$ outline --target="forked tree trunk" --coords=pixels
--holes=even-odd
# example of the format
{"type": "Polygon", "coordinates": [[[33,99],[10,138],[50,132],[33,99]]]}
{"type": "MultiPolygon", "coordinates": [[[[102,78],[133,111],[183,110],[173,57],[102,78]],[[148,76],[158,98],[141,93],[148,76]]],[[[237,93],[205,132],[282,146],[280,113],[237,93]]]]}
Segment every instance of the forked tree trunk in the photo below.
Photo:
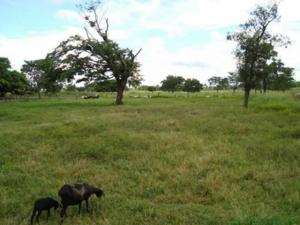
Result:
{"type": "Polygon", "coordinates": [[[247,87],[245,87],[244,92],[244,107],[247,108],[248,108],[248,106],[250,94],[251,89],[247,87]]]}

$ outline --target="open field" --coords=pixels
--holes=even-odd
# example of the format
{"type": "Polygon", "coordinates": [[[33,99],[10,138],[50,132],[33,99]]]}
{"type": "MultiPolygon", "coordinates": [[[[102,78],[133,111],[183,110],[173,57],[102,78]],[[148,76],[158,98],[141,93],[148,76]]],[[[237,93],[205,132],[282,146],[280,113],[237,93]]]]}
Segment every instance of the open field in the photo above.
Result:
{"type": "MultiPolygon", "coordinates": [[[[0,103],[0,225],[23,225],[28,224],[33,202],[37,197],[50,196],[57,198],[57,192],[63,184],[84,181],[94,184],[104,189],[106,196],[101,199],[92,198],[93,213],[87,214],[84,207],[82,215],[77,215],[77,207],[72,207],[64,224],[85,225],[107,224],[112,225],[170,224],[191,225],[195,224],[214,225],[300,225],[300,101],[293,99],[291,93],[274,93],[253,96],[248,110],[241,107],[242,97],[240,93],[228,93],[205,92],[187,97],[185,94],[161,94],[150,99],[142,97],[147,93],[128,93],[123,106],[112,106],[113,98],[108,95],[100,100],[53,99],[28,101],[24,102],[16,101],[0,103]]],[[[47,224],[58,224],[59,215],[52,216],[47,224]]],[[[44,214],[40,224],[46,224],[44,214]]]]}

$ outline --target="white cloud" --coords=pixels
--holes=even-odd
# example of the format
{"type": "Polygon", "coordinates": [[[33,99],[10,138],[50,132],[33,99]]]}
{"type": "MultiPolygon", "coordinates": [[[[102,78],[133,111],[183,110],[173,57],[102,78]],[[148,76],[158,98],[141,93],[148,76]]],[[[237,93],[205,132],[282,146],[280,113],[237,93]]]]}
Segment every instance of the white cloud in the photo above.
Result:
{"type": "Polygon", "coordinates": [[[196,78],[205,83],[209,77],[215,75],[226,76],[227,72],[234,71],[234,61],[231,53],[233,45],[228,42],[219,34],[213,33],[211,41],[202,47],[189,47],[171,51],[167,50],[165,43],[161,38],[157,37],[149,39],[145,44],[145,47],[142,53],[141,59],[142,63],[142,71],[146,78],[146,83],[157,84],[166,76],[170,74],[175,75],[180,75],[186,78],[196,78]]]}
{"type": "Polygon", "coordinates": [[[56,14],[55,16],[60,19],[76,22],[82,22],[82,17],[79,15],[80,14],[72,10],[68,10],[64,9],[65,10],[59,10],[56,14]]]}
{"type": "MultiPolygon", "coordinates": [[[[143,50],[139,58],[142,65],[141,71],[145,78],[145,83],[157,84],[169,74],[175,74],[197,78],[204,82],[212,75],[226,76],[228,71],[233,71],[235,67],[232,52],[234,48],[233,44],[225,40],[225,33],[220,31],[219,28],[226,29],[245,21],[253,7],[258,3],[266,3],[266,0],[180,0],[173,1],[153,0],[144,1],[131,0],[115,0],[104,10],[110,19],[111,28],[109,33],[113,39],[121,42],[123,46],[138,49],[142,46],[143,50]],[[204,44],[197,43],[198,37],[192,37],[193,40],[184,47],[170,47],[168,40],[177,40],[188,35],[198,34],[202,32],[209,34],[210,38],[204,44]],[[168,35],[160,35],[151,31],[160,30],[168,35]],[[142,35],[147,31],[148,36],[142,35]]],[[[83,33],[81,19],[77,12],[69,10],[60,10],[55,16],[67,23],[71,21],[78,22],[78,28],[69,28],[62,32],[50,32],[46,34],[36,33],[26,37],[11,39],[0,36],[0,49],[1,55],[8,56],[15,67],[19,68],[25,59],[34,59],[42,57],[52,49],[62,40],[72,34],[83,33]]],[[[280,54],[287,65],[297,69],[297,79],[300,80],[300,59],[297,55],[300,51],[300,15],[297,11],[300,7],[300,0],[283,0],[280,7],[280,12],[282,16],[282,20],[280,24],[272,27],[274,31],[288,35],[294,43],[287,49],[280,49],[280,54]]],[[[58,3],[64,0],[52,0],[58,3]]]]}
{"type": "Polygon", "coordinates": [[[21,38],[7,38],[0,35],[0,48],[1,56],[8,57],[11,62],[12,66],[16,69],[20,69],[25,60],[33,60],[43,58],[61,42],[71,35],[73,35],[80,32],[80,30],[73,28],[69,28],[62,32],[54,32],[35,34],[31,35],[21,38]]]}

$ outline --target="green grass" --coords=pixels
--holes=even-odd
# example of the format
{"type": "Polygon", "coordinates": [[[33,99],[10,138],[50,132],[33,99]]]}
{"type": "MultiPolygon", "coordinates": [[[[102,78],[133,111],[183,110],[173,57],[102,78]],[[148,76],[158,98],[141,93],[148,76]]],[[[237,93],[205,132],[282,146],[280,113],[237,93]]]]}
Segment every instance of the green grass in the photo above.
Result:
{"type": "MultiPolygon", "coordinates": [[[[154,93],[152,98],[147,98],[148,92],[130,92],[125,99],[125,106],[112,106],[113,96],[107,95],[100,100],[62,99],[51,99],[27,101],[16,101],[0,103],[0,225],[27,225],[34,200],[40,197],[49,196],[57,198],[57,192],[63,184],[84,181],[103,188],[106,194],[102,200],[92,198],[93,213],[77,215],[77,207],[70,208],[69,215],[64,224],[88,225],[101,224],[117,225],[166,224],[190,225],[194,224],[215,225],[300,225],[300,101],[293,98],[291,93],[270,93],[265,96],[258,94],[253,96],[248,110],[241,108],[242,97],[240,93],[233,94],[228,92],[205,92],[188,96],[183,93],[170,94],[166,93],[154,93]]],[[[58,224],[59,218],[56,213],[47,224],[58,224]]],[[[40,224],[46,224],[43,216],[40,224]]]]}

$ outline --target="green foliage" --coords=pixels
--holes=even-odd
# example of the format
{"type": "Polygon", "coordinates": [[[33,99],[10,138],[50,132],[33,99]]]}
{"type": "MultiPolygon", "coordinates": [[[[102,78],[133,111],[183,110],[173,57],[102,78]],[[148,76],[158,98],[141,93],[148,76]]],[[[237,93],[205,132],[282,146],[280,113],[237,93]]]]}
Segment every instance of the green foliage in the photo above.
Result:
{"type": "Polygon", "coordinates": [[[82,4],[79,4],[79,8],[85,13],[84,19],[94,34],[97,34],[97,38],[91,35],[91,32],[85,27],[87,37],[83,38],[77,35],[71,37],[67,40],[60,43],[60,45],[48,56],[55,60],[58,65],[58,67],[66,71],[68,75],[68,79],[74,79],[74,75],[84,75],[84,78],[80,80],[89,83],[100,83],[104,81],[113,79],[116,81],[117,89],[117,94],[115,103],[118,105],[123,104],[123,94],[128,82],[133,87],[140,85],[142,79],[139,70],[140,65],[136,59],[141,51],[141,49],[135,54],[130,48],[122,48],[119,44],[108,37],[109,22],[106,18],[106,28],[103,28],[98,15],[99,11],[97,9],[103,5],[103,1],[88,1],[82,4]]]}
{"type": "Polygon", "coordinates": [[[8,58],[0,57],[0,74],[3,74],[7,72],[11,67],[10,63],[8,58]]]}
{"type": "Polygon", "coordinates": [[[276,73],[272,74],[268,80],[269,84],[269,89],[272,90],[278,90],[285,91],[290,89],[295,86],[295,81],[293,77],[294,75],[294,69],[292,68],[286,67],[282,67],[281,70],[276,73]]]}
{"type": "Polygon", "coordinates": [[[273,35],[269,30],[270,25],[274,22],[278,21],[280,17],[278,14],[278,5],[276,4],[265,6],[259,6],[253,11],[251,13],[249,20],[245,23],[240,25],[240,31],[228,35],[227,39],[237,42],[237,46],[235,50],[235,55],[238,61],[237,67],[238,69],[239,79],[243,86],[245,91],[244,102],[244,106],[248,108],[248,103],[250,92],[253,89],[263,80],[266,86],[266,80],[269,74],[268,71],[268,61],[275,59],[278,55],[274,48],[275,44],[287,45],[290,42],[285,37],[278,35],[273,35]]]}
{"type": "Polygon", "coordinates": [[[179,91],[183,89],[183,87],[185,79],[183,77],[179,76],[168,75],[166,79],[162,81],[161,90],[166,91],[170,91],[174,92],[175,91],[179,91]]]}
{"type": "Polygon", "coordinates": [[[230,88],[235,91],[236,90],[240,87],[240,81],[239,74],[235,72],[230,72],[228,78],[228,83],[230,88]]]}
{"type": "Polygon", "coordinates": [[[203,89],[203,85],[196,79],[186,79],[184,82],[183,91],[190,92],[198,92],[203,89]]]}
{"type": "Polygon", "coordinates": [[[0,97],[5,96],[6,93],[9,93],[18,95],[23,94],[26,92],[27,86],[27,82],[26,78],[24,74],[14,70],[10,70],[11,68],[10,63],[8,59],[4,57],[0,58],[0,97]]]}
{"type": "Polygon", "coordinates": [[[210,87],[216,90],[224,90],[228,89],[230,85],[229,84],[229,79],[227,78],[225,78],[214,76],[208,79],[208,80],[210,87]]]}
{"type": "Polygon", "coordinates": [[[90,84],[86,86],[88,88],[94,91],[99,92],[116,92],[117,90],[117,82],[114,80],[103,80],[105,81],[95,82],[90,84]]]}
{"type": "Polygon", "coordinates": [[[51,58],[45,58],[47,59],[43,59],[31,61],[25,61],[25,63],[22,67],[22,72],[26,73],[29,79],[29,83],[31,90],[38,93],[42,91],[53,93],[60,91],[62,88],[62,84],[59,82],[61,81],[63,76],[63,72],[59,69],[56,68],[54,62],[51,58]]]}

